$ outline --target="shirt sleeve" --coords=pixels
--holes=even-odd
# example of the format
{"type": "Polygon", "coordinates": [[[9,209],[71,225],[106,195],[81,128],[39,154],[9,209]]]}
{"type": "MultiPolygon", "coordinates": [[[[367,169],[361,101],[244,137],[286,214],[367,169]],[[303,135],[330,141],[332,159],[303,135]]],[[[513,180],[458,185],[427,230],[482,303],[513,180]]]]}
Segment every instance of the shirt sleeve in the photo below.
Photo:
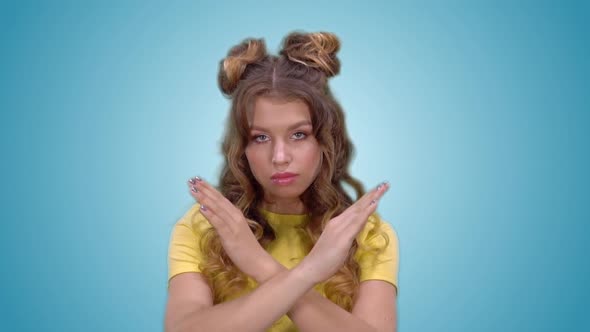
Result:
{"type": "Polygon", "coordinates": [[[199,204],[195,204],[174,226],[170,239],[168,255],[168,283],[172,277],[181,273],[190,272],[202,272],[199,266],[204,260],[204,256],[200,249],[200,238],[203,233],[210,225],[203,215],[200,213],[199,204]]]}
{"type": "Polygon", "coordinates": [[[380,218],[376,213],[370,216],[364,228],[357,237],[357,241],[369,247],[379,248],[384,247],[383,251],[377,253],[367,250],[358,249],[355,256],[360,268],[360,282],[367,280],[382,280],[390,283],[398,290],[399,249],[399,246],[397,234],[391,225],[380,218]],[[377,226],[388,236],[388,243],[383,236],[381,236],[375,231],[377,226]]]}

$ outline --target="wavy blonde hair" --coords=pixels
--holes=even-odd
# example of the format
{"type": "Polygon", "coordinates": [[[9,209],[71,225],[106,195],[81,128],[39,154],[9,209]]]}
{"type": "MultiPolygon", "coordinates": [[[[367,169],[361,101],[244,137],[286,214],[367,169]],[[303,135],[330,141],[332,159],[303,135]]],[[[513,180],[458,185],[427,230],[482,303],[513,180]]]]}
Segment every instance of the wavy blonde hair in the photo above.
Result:
{"type": "MultiPolygon", "coordinates": [[[[285,100],[301,100],[307,104],[311,112],[313,132],[322,150],[322,167],[317,177],[300,197],[311,216],[311,222],[305,226],[305,232],[311,241],[308,251],[313,247],[329,220],[341,213],[354,202],[342,187],[345,182],[356,191],[357,199],[365,193],[361,183],[350,175],[348,169],[353,150],[353,145],[347,135],[343,111],[331,93],[327,82],[329,78],[339,73],[340,63],[336,55],[340,47],[340,42],[334,34],[324,32],[312,33],[291,32],[283,41],[283,47],[278,56],[267,55],[264,40],[249,38],[231,48],[226,58],[220,61],[218,79],[219,86],[223,94],[231,100],[231,109],[221,150],[225,158],[219,184],[221,193],[242,211],[257,239],[264,248],[275,238],[274,232],[258,209],[263,197],[263,189],[254,178],[245,155],[245,149],[250,139],[248,117],[253,110],[255,99],[261,96],[281,98],[285,100]]],[[[226,253],[214,228],[209,228],[200,240],[200,248],[207,258],[200,267],[214,293],[214,302],[219,303],[248,287],[248,277],[235,266],[226,253]]],[[[369,247],[354,240],[344,265],[338,272],[324,283],[324,291],[328,299],[350,312],[359,289],[359,265],[353,257],[358,250],[377,253],[384,248],[369,247]]],[[[380,228],[381,222],[379,218],[368,218],[374,227],[369,236],[382,235],[386,247],[389,240],[386,233],[380,228]]]]}

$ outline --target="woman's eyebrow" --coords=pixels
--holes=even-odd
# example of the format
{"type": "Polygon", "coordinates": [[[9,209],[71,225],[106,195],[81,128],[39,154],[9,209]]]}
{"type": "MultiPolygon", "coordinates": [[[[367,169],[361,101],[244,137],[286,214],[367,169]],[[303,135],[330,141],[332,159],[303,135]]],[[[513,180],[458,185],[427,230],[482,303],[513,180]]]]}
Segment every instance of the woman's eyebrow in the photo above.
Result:
{"type": "MultiPolygon", "coordinates": [[[[307,120],[303,120],[292,125],[287,128],[289,130],[291,130],[304,125],[312,125],[312,123],[311,122],[307,120]]],[[[269,131],[265,128],[253,125],[250,129],[252,130],[267,131],[269,131]]]]}

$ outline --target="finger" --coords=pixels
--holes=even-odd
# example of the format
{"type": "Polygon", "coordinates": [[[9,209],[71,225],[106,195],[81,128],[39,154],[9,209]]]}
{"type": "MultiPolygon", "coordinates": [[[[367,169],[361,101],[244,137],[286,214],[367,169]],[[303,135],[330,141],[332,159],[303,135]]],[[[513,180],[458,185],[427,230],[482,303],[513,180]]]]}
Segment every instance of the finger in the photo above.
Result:
{"type": "Polygon", "coordinates": [[[350,238],[353,238],[357,236],[359,232],[363,229],[368,221],[369,217],[375,212],[378,206],[378,202],[371,204],[367,207],[358,212],[355,216],[351,218],[353,220],[345,225],[344,226],[344,232],[350,235],[350,238]]]}
{"type": "Polygon", "coordinates": [[[198,200],[196,194],[198,191],[197,186],[196,188],[197,181],[200,181],[200,178],[196,176],[191,178],[187,181],[187,185],[189,189],[189,192],[194,198],[198,200]]]}
{"type": "Polygon", "coordinates": [[[389,187],[389,183],[388,182],[384,182],[380,184],[375,188],[367,193],[360,204],[362,207],[366,208],[372,205],[375,205],[384,194],[388,191],[389,187]]]}
{"type": "Polygon", "coordinates": [[[211,186],[206,184],[201,178],[197,177],[193,177],[187,181],[187,185],[188,185],[190,193],[199,202],[206,197],[211,197],[209,198],[215,199],[215,193],[211,190],[211,186]]]}
{"type": "Polygon", "coordinates": [[[376,210],[378,206],[379,200],[389,188],[389,183],[384,182],[363,196],[360,200],[355,203],[356,207],[350,211],[350,215],[345,217],[351,221],[346,223],[345,228],[351,228],[356,235],[365,225],[370,215],[372,215],[376,210]]]}
{"type": "Polygon", "coordinates": [[[206,210],[200,209],[204,212],[207,213],[211,216],[214,215],[218,217],[220,223],[232,230],[237,230],[235,223],[242,214],[224,197],[220,194],[216,195],[217,190],[203,180],[199,180],[193,187],[197,188],[196,192],[192,190],[192,194],[201,205],[205,206],[206,210]],[[231,211],[236,210],[239,214],[237,217],[232,215],[231,211]]]}
{"type": "Polygon", "coordinates": [[[189,194],[198,202],[199,200],[197,195],[198,191],[196,187],[190,184],[189,185],[189,194]]]}
{"type": "Polygon", "coordinates": [[[205,206],[207,210],[210,214],[214,214],[220,218],[224,223],[231,227],[231,223],[234,219],[228,211],[227,206],[225,202],[221,201],[216,197],[212,197],[210,192],[204,190],[200,190],[194,195],[196,195],[200,203],[205,206]]]}
{"type": "Polygon", "coordinates": [[[208,184],[205,180],[199,179],[194,185],[197,189],[202,191],[205,192],[206,192],[212,196],[214,196],[214,190],[210,184],[208,184]]]}
{"type": "Polygon", "coordinates": [[[344,212],[350,212],[358,210],[364,210],[372,204],[376,204],[378,201],[389,188],[389,182],[383,182],[373,189],[366,193],[358,200],[344,212]]]}
{"type": "Polygon", "coordinates": [[[196,184],[196,182],[201,180],[200,177],[196,176],[191,178],[187,181],[187,182],[189,186],[196,184]]]}
{"type": "Polygon", "coordinates": [[[199,178],[193,186],[196,187],[196,191],[201,191],[207,196],[215,200],[219,204],[220,208],[224,210],[231,217],[235,220],[239,220],[243,215],[241,211],[220,192],[216,188],[206,181],[199,178]]]}
{"type": "Polygon", "coordinates": [[[203,193],[203,191],[198,191],[197,196],[201,205],[200,208],[201,213],[208,218],[215,218],[215,226],[224,226],[229,227],[228,220],[224,215],[223,210],[219,206],[216,200],[210,197],[203,193]]]}
{"type": "Polygon", "coordinates": [[[191,195],[196,201],[198,203],[202,205],[205,205],[205,201],[207,201],[207,205],[209,205],[210,209],[214,207],[210,205],[213,200],[211,200],[209,195],[205,192],[202,190],[198,190],[196,186],[190,184],[190,188],[189,192],[191,195]]]}
{"type": "Polygon", "coordinates": [[[378,206],[379,201],[384,194],[388,191],[389,187],[389,182],[383,182],[370,192],[366,200],[361,203],[362,207],[360,211],[361,219],[362,226],[367,220],[369,216],[375,212],[378,206]]]}
{"type": "Polygon", "coordinates": [[[225,198],[218,190],[206,181],[197,177],[193,184],[189,179],[189,186],[193,192],[201,192],[206,196],[210,197],[218,201],[223,201],[225,198]]]}
{"type": "Polygon", "coordinates": [[[369,210],[370,211],[374,211],[372,205],[376,205],[383,194],[388,190],[389,186],[388,182],[383,182],[375,188],[370,191],[366,193],[358,200],[350,206],[344,210],[341,214],[334,218],[335,223],[343,223],[348,224],[355,221],[353,220],[358,220],[357,216],[362,212],[369,210]]]}
{"type": "Polygon", "coordinates": [[[206,205],[202,204],[200,208],[201,213],[209,222],[216,230],[221,237],[226,236],[232,232],[228,224],[224,222],[224,220],[217,215],[214,210],[213,210],[206,205]]]}

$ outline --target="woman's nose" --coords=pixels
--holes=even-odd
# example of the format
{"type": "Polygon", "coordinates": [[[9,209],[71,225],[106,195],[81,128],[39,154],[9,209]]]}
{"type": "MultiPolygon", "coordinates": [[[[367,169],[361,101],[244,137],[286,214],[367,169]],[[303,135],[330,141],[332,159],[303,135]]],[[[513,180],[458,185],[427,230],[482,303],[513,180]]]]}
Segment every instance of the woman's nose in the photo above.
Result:
{"type": "Polygon", "coordinates": [[[287,144],[283,143],[285,142],[276,142],[273,148],[272,162],[275,164],[283,164],[291,162],[291,158],[287,144]]]}

